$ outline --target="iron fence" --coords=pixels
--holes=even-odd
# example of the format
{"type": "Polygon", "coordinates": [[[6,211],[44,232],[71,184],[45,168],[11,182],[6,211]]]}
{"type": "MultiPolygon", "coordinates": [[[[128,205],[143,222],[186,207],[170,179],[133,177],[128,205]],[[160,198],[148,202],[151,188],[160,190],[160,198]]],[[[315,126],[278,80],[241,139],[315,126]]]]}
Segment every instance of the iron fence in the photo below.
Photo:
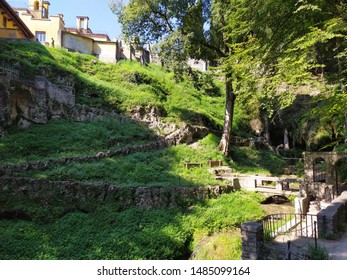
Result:
{"type": "Polygon", "coordinates": [[[264,234],[265,239],[270,239],[274,238],[278,235],[283,234],[289,234],[301,237],[315,237],[316,231],[315,224],[317,221],[317,216],[314,214],[287,213],[286,213],[280,213],[268,215],[262,219],[264,234]]]}

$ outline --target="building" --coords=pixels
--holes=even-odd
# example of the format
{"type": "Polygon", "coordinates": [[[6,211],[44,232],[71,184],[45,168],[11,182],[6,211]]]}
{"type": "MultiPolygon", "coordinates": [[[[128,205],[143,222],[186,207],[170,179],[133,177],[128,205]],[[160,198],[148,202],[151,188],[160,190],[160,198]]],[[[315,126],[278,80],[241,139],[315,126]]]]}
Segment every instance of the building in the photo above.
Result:
{"type": "Polygon", "coordinates": [[[33,39],[34,35],[8,3],[4,0],[0,0],[0,38],[23,39],[33,39]]]}
{"type": "Polygon", "coordinates": [[[61,42],[61,46],[71,51],[77,51],[82,53],[94,55],[99,59],[104,62],[111,63],[115,63],[117,60],[117,53],[118,47],[117,42],[111,40],[107,34],[94,33],[89,27],[89,17],[85,16],[76,16],[76,23],[77,21],[76,27],[66,27],[62,32],[61,36],[62,40],[61,42]]]}
{"type": "Polygon", "coordinates": [[[77,23],[76,27],[67,27],[65,26],[63,14],[54,15],[50,15],[49,11],[50,5],[50,1],[36,0],[29,0],[29,4],[27,8],[15,7],[13,8],[25,24],[35,36],[36,40],[47,46],[67,48],[70,51],[75,51],[86,54],[94,55],[102,61],[109,63],[115,63],[117,60],[117,42],[111,41],[108,35],[93,33],[89,26],[89,18],[86,16],[77,16],[77,23]]]}
{"type": "Polygon", "coordinates": [[[208,62],[204,60],[198,59],[200,60],[196,59],[189,58],[187,62],[188,66],[196,70],[198,70],[202,72],[206,72],[208,69],[208,62]]]}
{"type": "Polygon", "coordinates": [[[61,41],[61,30],[64,30],[64,24],[63,15],[53,16],[49,15],[50,2],[46,1],[38,0],[29,0],[29,5],[27,8],[15,7],[12,8],[17,12],[19,16],[22,20],[35,36],[36,40],[41,43],[47,45],[60,45],[61,41]]]}
{"type": "MultiPolygon", "coordinates": [[[[28,0],[28,7],[13,7],[13,9],[28,31],[35,35],[35,40],[47,46],[64,48],[68,50],[93,55],[102,61],[108,63],[115,63],[119,60],[126,59],[139,61],[143,63],[150,63],[150,55],[149,50],[143,48],[136,50],[129,45],[121,41],[111,41],[107,34],[94,33],[89,27],[89,17],[85,16],[76,16],[76,27],[66,27],[63,14],[54,15],[50,15],[50,2],[41,0],[28,0]]],[[[7,6],[9,6],[6,2],[2,0],[7,6]]]]}

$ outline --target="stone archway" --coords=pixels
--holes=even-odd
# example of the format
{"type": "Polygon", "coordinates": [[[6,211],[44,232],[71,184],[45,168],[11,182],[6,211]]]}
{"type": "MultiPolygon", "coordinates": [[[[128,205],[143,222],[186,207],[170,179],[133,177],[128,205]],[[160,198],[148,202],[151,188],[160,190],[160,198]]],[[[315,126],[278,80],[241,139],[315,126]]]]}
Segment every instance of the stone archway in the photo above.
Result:
{"type": "Polygon", "coordinates": [[[347,158],[347,152],[306,152],[302,155],[304,156],[305,180],[305,186],[304,186],[306,193],[314,196],[319,199],[324,199],[325,195],[327,191],[326,187],[330,188],[333,197],[337,196],[340,193],[338,181],[338,166],[339,161],[347,158]]]}
{"type": "Polygon", "coordinates": [[[316,158],[313,162],[313,167],[312,165],[313,171],[313,181],[316,182],[322,182],[322,183],[326,182],[327,178],[327,164],[325,159],[320,157],[321,158],[316,158]]]}
{"type": "Polygon", "coordinates": [[[336,186],[338,193],[340,193],[344,191],[347,191],[347,156],[340,159],[335,163],[336,181],[336,186]]]}

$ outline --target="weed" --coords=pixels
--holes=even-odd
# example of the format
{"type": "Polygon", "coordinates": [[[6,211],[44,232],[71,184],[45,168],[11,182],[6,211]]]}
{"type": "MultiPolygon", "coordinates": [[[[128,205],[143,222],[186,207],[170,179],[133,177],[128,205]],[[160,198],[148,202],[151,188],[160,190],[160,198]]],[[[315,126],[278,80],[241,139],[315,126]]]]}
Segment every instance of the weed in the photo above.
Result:
{"type": "Polygon", "coordinates": [[[329,259],[329,255],[325,247],[321,246],[318,243],[316,247],[313,243],[309,243],[308,246],[308,250],[307,255],[308,259],[313,260],[327,260],[329,259]]]}

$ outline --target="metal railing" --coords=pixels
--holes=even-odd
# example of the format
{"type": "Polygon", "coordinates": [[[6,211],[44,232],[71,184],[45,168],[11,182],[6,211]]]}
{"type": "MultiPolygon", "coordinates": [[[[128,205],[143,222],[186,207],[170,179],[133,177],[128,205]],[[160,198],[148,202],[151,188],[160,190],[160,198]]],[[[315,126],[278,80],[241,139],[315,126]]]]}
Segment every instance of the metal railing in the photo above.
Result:
{"type": "Polygon", "coordinates": [[[280,213],[276,214],[272,214],[267,216],[262,219],[264,234],[264,238],[274,238],[279,235],[284,234],[289,234],[301,237],[315,237],[316,231],[315,224],[317,221],[317,216],[314,214],[285,213],[284,213],[280,213]]]}

